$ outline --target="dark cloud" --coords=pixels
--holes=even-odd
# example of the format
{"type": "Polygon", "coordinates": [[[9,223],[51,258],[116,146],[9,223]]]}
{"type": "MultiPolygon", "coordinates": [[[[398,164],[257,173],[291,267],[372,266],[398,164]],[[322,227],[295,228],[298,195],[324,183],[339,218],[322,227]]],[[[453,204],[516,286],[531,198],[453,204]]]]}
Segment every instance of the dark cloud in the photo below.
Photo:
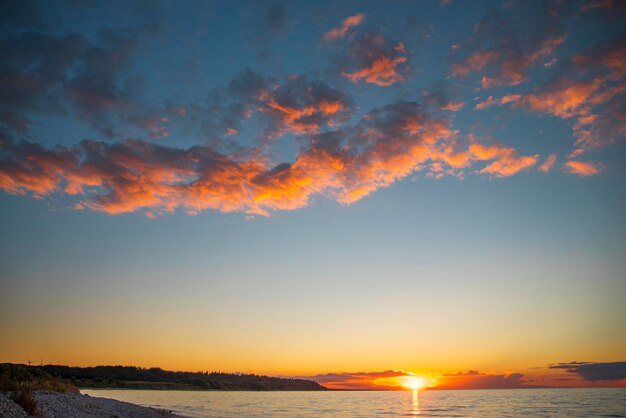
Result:
{"type": "Polygon", "coordinates": [[[345,92],[331,87],[321,81],[311,81],[305,76],[295,76],[289,78],[282,84],[268,92],[268,97],[264,98],[264,108],[262,109],[272,120],[270,136],[286,131],[299,134],[310,133],[317,133],[323,127],[334,127],[347,121],[354,108],[351,96],[345,92]]]}
{"type": "MultiPolygon", "coordinates": [[[[527,73],[530,68],[551,57],[558,47],[565,42],[566,37],[559,29],[557,12],[546,10],[534,10],[533,20],[535,24],[530,33],[520,33],[509,17],[500,11],[493,10],[474,27],[472,34],[463,42],[453,46],[451,53],[453,63],[450,68],[451,76],[464,77],[477,72],[483,75],[481,79],[481,85],[483,89],[501,86],[510,86],[517,85],[527,80],[527,73]]],[[[517,5],[514,10],[517,14],[521,6],[517,5]]]]}
{"type": "Polygon", "coordinates": [[[622,18],[626,15],[626,2],[619,0],[587,0],[580,10],[583,12],[595,16],[602,19],[610,20],[622,18]]]}
{"type": "Polygon", "coordinates": [[[354,83],[369,83],[381,86],[387,86],[407,80],[411,70],[408,60],[405,43],[401,41],[393,41],[380,34],[368,32],[358,37],[351,38],[344,53],[336,58],[336,64],[341,75],[354,83]]]}
{"type": "Polygon", "coordinates": [[[428,88],[421,91],[421,96],[426,103],[441,110],[452,111],[457,111],[461,109],[465,106],[465,103],[461,101],[460,96],[461,98],[460,90],[458,87],[439,81],[428,87],[428,88]]]}
{"type": "Polygon", "coordinates": [[[294,23],[288,8],[282,2],[270,1],[257,1],[259,2],[246,3],[242,11],[242,29],[248,42],[260,49],[259,50],[260,58],[264,60],[271,58],[272,52],[269,44],[284,37],[289,33],[294,23]]]}
{"type": "Polygon", "coordinates": [[[283,4],[279,3],[271,3],[266,6],[264,17],[264,23],[268,30],[275,33],[280,34],[284,33],[288,29],[290,20],[287,10],[283,4]]]}
{"type": "Polygon", "coordinates": [[[607,362],[603,363],[589,362],[572,362],[570,363],[559,363],[549,366],[550,369],[561,369],[565,370],[569,373],[577,374],[585,380],[590,381],[613,380],[619,380],[626,379],[626,362],[607,362]]]}
{"type": "Polygon", "coordinates": [[[41,6],[43,2],[35,0],[5,0],[0,3],[0,30],[15,29],[44,29],[49,26],[42,14],[41,6]]]}
{"type": "Polygon", "coordinates": [[[406,376],[411,376],[412,374],[404,371],[386,370],[387,371],[373,372],[351,372],[319,374],[307,377],[321,384],[330,382],[341,383],[357,380],[365,380],[374,378],[384,378],[406,376]]]}
{"type": "Polygon", "coordinates": [[[262,76],[248,69],[234,77],[227,87],[213,90],[206,106],[200,105],[190,106],[202,123],[202,135],[214,146],[225,146],[231,150],[237,145],[226,137],[235,137],[241,130],[246,121],[254,118],[263,127],[255,135],[255,139],[262,145],[287,133],[300,134],[317,133],[324,129],[333,129],[346,122],[352,114],[355,107],[351,96],[343,91],[332,87],[322,81],[310,80],[306,75],[292,76],[282,80],[262,76]]]}
{"type": "Polygon", "coordinates": [[[411,373],[400,370],[387,370],[378,372],[348,372],[320,374],[312,376],[303,376],[302,378],[315,381],[329,388],[333,389],[364,390],[362,389],[391,390],[396,390],[402,387],[401,382],[404,377],[415,376],[411,373]]]}
{"type": "Polygon", "coordinates": [[[31,114],[59,113],[74,114],[108,137],[117,136],[115,124],[120,115],[127,116],[139,110],[145,113],[146,109],[134,100],[139,80],[127,74],[133,53],[142,38],[157,29],[152,24],[136,28],[100,29],[93,41],[78,33],[59,36],[36,32],[24,32],[4,35],[0,40],[0,53],[3,57],[0,67],[0,91],[2,95],[0,102],[0,121],[6,129],[19,131],[28,126],[31,114]]]}

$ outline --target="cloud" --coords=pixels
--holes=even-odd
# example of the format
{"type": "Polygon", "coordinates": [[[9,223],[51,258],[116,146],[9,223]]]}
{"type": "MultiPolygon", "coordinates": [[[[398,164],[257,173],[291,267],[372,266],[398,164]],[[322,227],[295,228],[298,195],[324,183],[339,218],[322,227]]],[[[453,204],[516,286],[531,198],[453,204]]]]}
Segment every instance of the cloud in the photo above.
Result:
{"type": "Polygon", "coordinates": [[[571,174],[574,174],[585,177],[595,175],[601,172],[602,166],[596,163],[591,162],[587,162],[572,160],[568,160],[564,165],[567,172],[571,174]]]}
{"type": "Polygon", "coordinates": [[[456,76],[466,76],[473,72],[482,70],[489,64],[497,59],[499,55],[499,53],[493,50],[486,50],[482,51],[478,51],[473,53],[460,63],[456,63],[451,66],[451,75],[456,76]]]}
{"type": "Polygon", "coordinates": [[[289,18],[288,13],[286,9],[283,4],[277,3],[269,4],[265,12],[264,19],[266,27],[270,30],[277,33],[282,33],[286,31],[288,27],[289,23],[289,18]]]}
{"type": "Polygon", "coordinates": [[[209,140],[206,142],[217,148],[229,145],[224,151],[231,151],[239,145],[233,141],[225,141],[225,137],[233,136],[244,130],[244,125],[251,120],[260,126],[253,135],[258,142],[265,144],[289,133],[298,135],[317,133],[322,130],[335,128],[348,121],[355,108],[352,97],[344,91],[332,87],[322,81],[312,80],[303,75],[290,76],[282,80],[262,76],[247,68],[235,76],[225,88],[215,88],[206,104],[193,104],[188,106],[192,111],[193,117],[201,122],[201,134],[209,140]]]}
{"type": "Polygon", "coordinates": [[[379,34],[368,33],[350,43],[348,54],[345,58],[348,67],[356,67],[356,69],[349,70],[346,68],[341,71],[341,75],[354,83],[362,82],[374,84],[381,86],[388,86],[405,80],[408,74],[409,69],[407,61],[405,46],[403,42],[393,42],[379,34]]]}
{"type": "Polygon", "coordinates": [[[626,362],[607,362],[603,363],[591,362],[573,362],[569,363],[559,363],[549,366],[550,369],[561,369],[565,370],[569,373],[577,374],[579,376],[588,381],[619,380],[626,379],[626,362]]]}
{"type": "Polygon", "coordinates": [[[321,374],[312,376],[304,376],[303,378],[315,381],[324,386],[330,389],[359,390],[392,390],[403,389],[402,382],[405,377],[415,376],[411,373],[400,370],[388,370],[379,372],[350,372],[321,374]]]}
{"type": "Polygon", "coordinates": [[[55,191],[62,178],[63,173],[69,168],[75,168],[77,163],[76,153],[72,150],[61,148],[50,150],[46,149],[40,145],[28,142],[12,143],[7,143],[3,141],[0,145],[2,153],[0,157],[0,188],[11,194],[25,194],[30,191],[35,197],[41,198],[55,191]]]}
{"type": "Polygon", "coordinates": [[[527,169],[535,165],[538,161],[539,155],[527,156],[519,156],[517,151],[512,148],[503,146],[499,144],[487,145],[476,143],[469,146],[470,153],[474,155],[477,160],[494,160],[490,164],[479,170],[480,173],[487,174],[497,177],[507,177],[516,174],[520,171],[527,169]]]}
{"type": "Polygon", "coordinates": [[[288,36],[295,23],[294,18],[285,3],[278,1],[267,1],[266,0],[242,4],[240,12],[242,16],[242,29],[246,40],[259,49],[259,58],[266,61],[270,60],[273,53],[271,45],[275,41],[288,36]]]}
{"type": "Polygon", "coordinates": [[[473,73],[480,72],[484,74],[481,79],[481,88],[486,89],[502,86],[512,86],[517,85],[527,80],[527,71],[543,59],[551,56],[559,46],[565,42],[566,36],[558,31],[555,21],[545,9],[534,12],[535,19],[540,21],[540,28],[530,36],[521,33],[513,27],[509,19],[497,12],[492,12],[474,26],[473,33],[463,43],[454,45],[452,50],[453,62],[450,67],[450,75],[457,77],[466,77],[473,73]],[[543,20],[538,17],[543,15],[543,20]]]}
{"type": "Polygon", "coordinates": [[[0,66],[0,90],[2,97],[0,104],[0,123],[4,124],[6,129],[17,130],[28,128],[31,122],[27,114],[74,114],[108,137],[118,136],[118,122],[130,115],[148,112],[135,99],[135,90],[140,80],[128,74],[133,52],[143,38],[158,31],[154,23],[136,27],[111,29],[105,28],[99,30],[93,41],[80,34],[52,35],[39,32],[21,32],[0,36],[0,53],[4,57],[0,66]]]}
{"type": "Polygon", "coordinates": [[[524,379],[524,374],[518,373],[499,374],[483,373],[473,370],[465,372],[459,372],[452,374],[445,374],[440,376],[434,389],[450,390],[463,389],[505,389],[522,388],[527,387],[526,383],[524,379]]]}
{"type": "MultiPolygon", "coordinates": [[[[293,161],[274,165],[266,157],[252,149],[237,153],[219,151],[209,144],[185,148],[175,148],[140,140],[126,140],[109,144],[101,141],[87,140],[68,148],[47,149],[27,141],[3,140],[0,156],[0,187],[10,194],[30,194],[40,198],[54,194],[65,194],[79,199],[74,207],[115,214],[142,211],[158,214],[172,212],[179,208],[188,213],[195,214],[207,209],[265,215],[274,210],[291,210],[307,206],[315,195],[330,198],[342,204],[351,204],[373,192],[417,172],[434,177],[449,175],[462,176],[463,171],[475,164],[488,164],[476,171],[495,177],[510,176],[535,164],[538,156],[521,156],[512,148],[496,144],[483,143],[472,137],[469,142],[458,138],[458,133],[450,128],[450,119],[416,102],[402,101],[371,110],[357,124],[340,126],[327,131],[309,134],[293,161]]],[[[325,117],[324,112],[335,115],[336,106],[330,106],[330,110],[321,105],[318,117],[325,117]]],[[[305,123],[297,119],[285,121],[281,115],[280,121],[293,129],[293,123],[305,123]]],[[[328,97],[331,91],[321,88],[320,97],[328,97]]],[[[315,84],[308,84],[307,92],[315,92],[315,84]]],[[[287,87],[285,94],[289,97],[295,92],[287,87]]],[[[264,98],[266,104],[272,103],[271,99],[264,98]]],[[[270,94],[266,97],[280,97],[270,94]]]]}
{"type": "Polygon", "coordinates": [[[147,116],[131,116],[127,118],[128,122],[149,132],[149,136],[153,139],[159,139],[168,137],[170,133],[169,132],[166,127],[169,120],[168,116],[159,116],[149,115],[147,116]]]}
{"type": "Polygon", "coordinates": [[[612,144],[626,137],[626,108],[624,99],[626,95],[626,35],[621,35],[615,38],[599,43],[588,51],[572,55],[567,61],[567,65],[561,74],[527,94],[509,94],[497,99],[491,96],[474,106],[478,110],[497,105],[510,105],[514,107],[523,107],[533,111],[564,119],[570,119],[574,121],[572,128],[575,139],[574,148],[568,157],[574,158],[592,150],[612,144]]]}
{"type": "Polygon", "coordinates": [[[556,154],[550,154],[545,160],[538,168],[541,171],[545,173],[545,172],[549,172],[551,170],[555,163],[557,158],[556,154]]]}
{"type": "Polygon", "coordinates": [[[493,96],[489,96],[488,98],[476,104],[475,107],[476,110],[482,110],[489,107],[496,105],[499,101],[495,100],[493,96]]]}
{"type": "Polygon", "coordinates": [[[261,99],[263,107],[261,111],[267,113],[273,120],[272,126],[275,134],[286,131],[298,134],[318,132],[323,125],[333,127],[348,120],[353,108],[352,99],[347,93],[330,87],[323,82],[315,81],[309,81],[306,76],[291,77],[282,85],[276,87],[261,99]]]}
{"type": "Polygon", "coordinates": [[[35,29],[39,30],[48,28],[48,24],[42,15],[41,3],[34,0],[5,0],[0,6],[0,26],[3,30],[9,28],[13,28],[22,30],[26,29],[30,30],[35,29]]]}
{"type": "Polygon", "coordinates": [[[461,95],[456,87],[444,82],[436,82],[421,92],[421,97],[424,103],[432,107],[445,111],[456,112],[462,109],[467,104],[460,99],[461,95]]]}
{"type": "Polygon", "coordinates": [[[582,12],[594,13],[605,19],[612,18],[618,18],[626,15],[626,5],[623,1],[617,0],[593,0],[584,5],[581,9],[582,12]]]}
{"type": "Polygon", "coordinates": [[[336,39],[345,37],[350,28],[360,25],[365,18],[365,14],[361,13],[349,17],[344,20],[340,26],[329,31],[325,33],[323,37],[325,41],[331,41],[336,39]]]}

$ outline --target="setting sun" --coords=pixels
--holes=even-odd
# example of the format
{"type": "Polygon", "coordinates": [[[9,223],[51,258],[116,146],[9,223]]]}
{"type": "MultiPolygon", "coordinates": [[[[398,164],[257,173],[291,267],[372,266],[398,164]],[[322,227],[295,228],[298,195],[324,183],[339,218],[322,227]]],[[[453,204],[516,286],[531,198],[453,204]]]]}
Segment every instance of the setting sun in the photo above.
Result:
{"type": "Polygon", "coordinates": [[[405,387],[411,390],[418,390],[423,388],[426,384],[425,380],[423,378],[419,377],[415,377],[411,376],[413,377],[408,377],[403,384],[405,387]]]}

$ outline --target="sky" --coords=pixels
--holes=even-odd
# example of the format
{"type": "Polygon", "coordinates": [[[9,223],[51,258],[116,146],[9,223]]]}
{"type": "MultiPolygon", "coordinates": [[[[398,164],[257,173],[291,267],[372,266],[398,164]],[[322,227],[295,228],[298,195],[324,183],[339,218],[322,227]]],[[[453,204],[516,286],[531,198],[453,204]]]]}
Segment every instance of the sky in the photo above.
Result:
{"type": "Polygon", "coordinates": [[[331,388],[399,388],[416,375],[435,388],[511,388],[536,386],[626,386],[626,31],[626,3],[615,0],[480,1],[232,1],[9,1],[0,7],[0,361],[90,366],[108,364],[310,377],[331,388]]]}

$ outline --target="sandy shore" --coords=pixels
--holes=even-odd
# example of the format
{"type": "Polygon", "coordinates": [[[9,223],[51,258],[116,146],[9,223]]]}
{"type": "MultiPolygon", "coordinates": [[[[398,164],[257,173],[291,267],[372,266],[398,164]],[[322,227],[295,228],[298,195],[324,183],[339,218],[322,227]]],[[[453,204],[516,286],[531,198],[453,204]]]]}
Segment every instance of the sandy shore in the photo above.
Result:
{"type": "MultiPolygon", "coordinates": [[[[111,399],[91,397],[87,395],[44,391],[38,391],[34,393],[40,418],[122,418],[126,417],[141,418],[181,418],[181,416],[168,411],[136,405],[111,399]]],[[[28,414],[18,405],[5,395],[0,394],[0,418],[31,418],[28,414]]]]}

